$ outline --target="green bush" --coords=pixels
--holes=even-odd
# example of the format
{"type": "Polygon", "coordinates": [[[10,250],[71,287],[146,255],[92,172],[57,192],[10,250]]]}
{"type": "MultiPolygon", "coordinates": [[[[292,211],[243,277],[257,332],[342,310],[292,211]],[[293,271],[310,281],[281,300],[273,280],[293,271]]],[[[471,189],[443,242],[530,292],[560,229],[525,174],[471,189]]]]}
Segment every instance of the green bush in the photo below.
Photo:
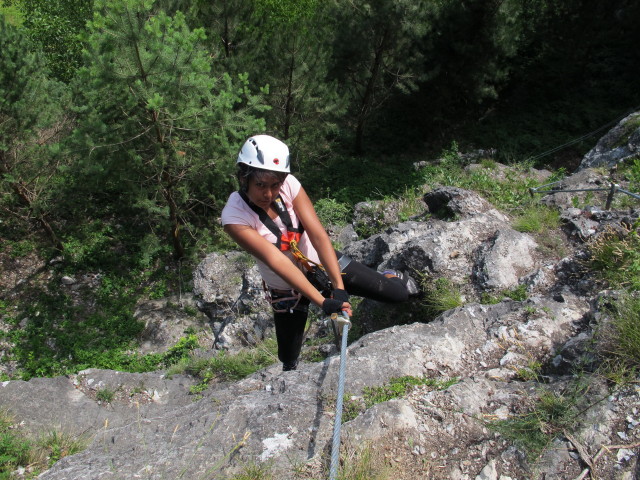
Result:
{"type": "Polygon", "coordinates": [[[317,201],[314,206],[317,214],[324,226],[337,226],[339,227],[348,224],[352,213],[350,208],[347,204],[339,202],[334,199],[328,198],[322,198],[317,201]]]}

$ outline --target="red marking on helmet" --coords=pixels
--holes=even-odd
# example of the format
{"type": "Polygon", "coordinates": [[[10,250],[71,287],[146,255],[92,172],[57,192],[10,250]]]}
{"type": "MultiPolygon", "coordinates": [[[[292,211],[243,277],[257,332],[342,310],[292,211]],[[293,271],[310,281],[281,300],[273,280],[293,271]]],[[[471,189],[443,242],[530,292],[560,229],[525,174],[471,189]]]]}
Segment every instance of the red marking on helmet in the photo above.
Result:
{"type": "Polygon", "coordinates": [[[273,161],[275,165],[279,165],[280,162],[279,159],[275,158],[273,161]]]}

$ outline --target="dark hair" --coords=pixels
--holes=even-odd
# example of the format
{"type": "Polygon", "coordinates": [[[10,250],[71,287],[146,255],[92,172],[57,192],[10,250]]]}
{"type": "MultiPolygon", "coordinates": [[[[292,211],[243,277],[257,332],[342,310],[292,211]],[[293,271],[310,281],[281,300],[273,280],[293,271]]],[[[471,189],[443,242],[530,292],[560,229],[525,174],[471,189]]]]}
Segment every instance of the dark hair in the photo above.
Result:
{"type": "Polygon", "coordinates": [[[283,183],[289,173],[256,168],[244,163],[237,163],[237,178],[242,192],[247,190],[249,180],[256,178],[272,177],[277,179],[279,181],[283,183]]]}

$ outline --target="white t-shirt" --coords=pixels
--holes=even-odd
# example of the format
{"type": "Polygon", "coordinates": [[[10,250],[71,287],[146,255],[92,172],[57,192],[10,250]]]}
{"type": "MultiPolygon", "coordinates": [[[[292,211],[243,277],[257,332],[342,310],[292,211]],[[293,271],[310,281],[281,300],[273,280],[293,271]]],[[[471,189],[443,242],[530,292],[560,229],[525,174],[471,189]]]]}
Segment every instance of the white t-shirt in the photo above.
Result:
{"type": "MultiPolygon", "coordinates": [[[[276,243],[277,239],[273,234],[260,220],[258,216],[237,192],[232,192],[221,214],[222,225],[244,225],[252,228],[271,243],[276,243]]],[[[293,175],[288,174],[279,192],[288,211],[294,227],[298,226],[299,222],[293,208],[293,201],[301,189],[301,184],[293,175]]],[[[256,259],[261,274],[265,282],[271,288],[284,290],[292,288],[280,277],[264,263],[256,259]]],[[[314,262],[320,263],[318,255],[305,231],[297,245],[304,255],[314,262]]],[[[279,217],[273,220],[282,233],[286,233],[286,228],[279,217]]],[[[304,267],[295,261],[290,251],[283,253],[299,268],[304,272],[304,267]]]]}

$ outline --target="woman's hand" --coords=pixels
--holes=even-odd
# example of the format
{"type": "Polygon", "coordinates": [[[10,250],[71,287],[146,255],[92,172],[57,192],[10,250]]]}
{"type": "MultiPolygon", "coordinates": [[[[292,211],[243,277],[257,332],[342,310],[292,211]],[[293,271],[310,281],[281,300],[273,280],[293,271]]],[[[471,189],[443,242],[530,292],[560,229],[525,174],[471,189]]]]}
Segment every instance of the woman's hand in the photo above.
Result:
{"type": "Polygon", "coordinates": [[[349,317],[353,316],[350,303],[331,298],[326,298],[322,304],[322,308],[325,314],[330,315],[334,313],[339,313],[346,312],[349,317]]]}
{"type": "Polygon", "coordinates": [[[338,288],[334,288],[332,292],[331,298],[342,301],[343,302],[349,302],[350,297],[348,293],[346,290],[338,288]]]}

